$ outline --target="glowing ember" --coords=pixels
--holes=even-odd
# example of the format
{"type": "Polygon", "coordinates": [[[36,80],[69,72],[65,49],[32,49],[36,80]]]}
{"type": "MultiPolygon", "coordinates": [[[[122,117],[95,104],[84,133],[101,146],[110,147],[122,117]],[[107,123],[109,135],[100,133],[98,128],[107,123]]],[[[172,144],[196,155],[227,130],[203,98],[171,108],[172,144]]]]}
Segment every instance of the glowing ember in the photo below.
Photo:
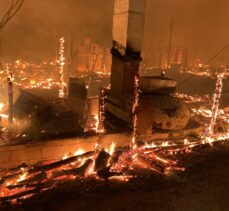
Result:
{"type": "Polygon", "coordinates": [[[111,155],[113,155],[114,151],[115,153],[116,144],[117,143],[113,142],[112,143],[109,148],[109,149],[104,150],[106,151],[111,155]]]}
{"type": "Polygon", "coordinates": [[[133,148],[134,147],[135,147],[137,129],[137,111],[139,104],[139,76],[137,75],[135,76],[134,91],[134,100],[132,108],[133,122],[133,134],[132,143],[131,143],[133,148]]]}
{"type": "Polygon", "coordinates": [[[222,73],[220,74],[218,74],[217,79],[216,87],[213,99],[212,112],[212,117],[210,125],[207,132],[208,132],[208,137],[212,137],[212,136],[214,133],[214,129],[215,127],[218,114],[219,108],[220,99],[222,94],[223,82],[224,74],[222,73]]]}
{"type": "MultiPolygon", "coordinates": [[[[196,138],[187,138],[177,141],[168,140],[157,142],[155,141],[144,143],[139,147],[136,142],[137,130],[137,114],[139,94],[138,85],[138,77],[135,77],[135,96],[132,109],[133,117],[133,140],[132,145],[128,148],[120,148],[116,149],[116,143],[114,140],[106,149],[102,149],[101,143],[96,144],[94,151],[88,152],[82,149],[78,149],[75,153],[66,153],[62,159],[55,161],[47,161],[42,164],[28,167],[5,171],[0,173],[0,201],[8,201],[13,202],[18,199],[25,199],[55,187],[59,183],[79,178],[84,179],[91,177],[98,180],[105,179],[126,182],[135,177],[134,171],[140,169],[146,169],[157,174],[168,175],[178,171],[185,171],[184,167],[180,165],[179,155],[186,153],[190,153],[204,144],[210,146],[217,142],[224,142],[229,140],[229,134],[228,129],[222,132],[213,129],[219,120],[224,124],[228,124],[229,120],[229,109],[219,109],[219,100],[221,96],[223,75],[219,75],[214,96],[212,108],[206,105],[210,103],[210,96],[190,96],[177,94],[177,97],[184,99],[191,107],[194,115],[199,116],[207,123],[211,120],[207,136],[196,138]],[[202,105],[198,108],[191,105],[195,103],[199,103],[202,105]]],[[[18,67],[23,73],[19,79],[18,75],[15,80],[18,87],[25,87],[59,88],[61,84],[57,77],[44,75],[44,77],[32,77],[28,74],[25,74],[26,70],[31,64],[22,61],[18,61],[10,67],[18,67]]],[[[104,130],[103,122],[104,114],[104,110],[105,92],[102,91],[101,106],[99,116],[95,116],[95,125],[94,130],[98,135],[103,134],[104,130]]],[[[50,66],[60,68],[54,61],[50,66]]],[[[58,64],[64,68],[64,60],[58,64]]],[[[32,67],[38,69],[43,67],[42,65],[32,67]]],[[[4,102],[0,106],[0,112],[4,107],[4,102]]],[[[1,117],[7,118],[7,115],[1,114],[1,117]]],[[[62,44],[64,44],[64,40],[61,40],[62,44]]],[[[39,75],[39,71],[35,74],[39,75]]]]}
{"type": "Polygon", "coordinates": [[[106,93],[105,89],[101,89],[100,91],[100,95],[99,98],[100,96],[99,102],[100,100],[99,107],[99,116],[97,128],[98,128],[97,131],[98,133],[103,134],[105,131],[104,127],[105,113],[105,103],[106,93]]]}
{"type": "Polygon", "coordinates": [[[99,131],[99,116],[97,115],[94,116],[95,122],[96,120],[95,127],[93,129],[97,134],[99,131]]]}
{"type": "Polygon", "coordinates": [[[64,58],[64,44],[65,42],[64,37],[61,37],[60,40],[60,46],[59,57],[60,55],[59,59],[59,63],[60,67],[59,66],[60,72],[59,71],[60,77],[60,81],[59,96],[60,98],[64,98],[65,96],[65,89],[64,74],[65,56],[64,58]]]}
{"type": "Polygon", "coordinates": [[[0,111],[2,111],[5,105],[3,104],[5,103],[0,103],[0,111]]]}
{"type": "Polygon", "coordinates": [[[80,149],[78,149],[74,154],[75,156],[84,154],[86,152],[84,150],[80,149]]]}
{"type": "MultiPolygon", "coordinates": [[[[178,171],[183,171],[186,169],[178,165],[180,160],[173,159],[173,156],[177,154],[190,152],[202,144],[202,139],[194,141],[186,139],[184,139],[183,143],[177,144],[173,143],[171,144],[167,141],[158,145],[154,144],[148,144],[134,148],[124,149],[120,151],[115,151],[116,143],[114,142],[104,151],[103,149],[87,152],[81,149],[76,150],[75,155],[67,154],[62,161],[48,162],[40,166],[34,166],[22,168],[15,172],[7,171],[1,174],[0,185],[1,192],[0,201],[5,201],[3,200],[14,202],[15,199],[30,197],[37,193],[34,188],[38,186],[42,192],[48,189],[55,188],[56,182],[64,182],[70,180],[74,180],[78,177],[86,178],[89,177],[94,177],[97,179],[108,179],[116,181],[126,182],[135,177],[131,172],[138,168],[147,169],[159,174],[169,175],[178,171]]],[[[214,134],[208,142],[225,141],[229,139],[229,133],[225,133],[223,134],[214,134]]]]}

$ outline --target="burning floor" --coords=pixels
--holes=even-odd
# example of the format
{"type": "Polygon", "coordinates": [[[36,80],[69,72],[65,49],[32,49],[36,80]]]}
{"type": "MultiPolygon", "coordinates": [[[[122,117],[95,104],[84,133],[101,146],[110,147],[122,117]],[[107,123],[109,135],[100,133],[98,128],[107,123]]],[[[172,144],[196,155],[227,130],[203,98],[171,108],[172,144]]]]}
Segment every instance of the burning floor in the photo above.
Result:
{"type": "Polygon", "coordinates": [[[139,176],[136,172],[144,170],[152,172],[152,174],[170,176],[175,175],[180,172],[185,172],[187,161],[184,162],[185,157],[191,156],[204,149],[216,145],[224,145],[229,138],[228,134],[219,134],[209,139],[204,139],[192,141],[184,140],[184,143],[171,144],[167,142],[159,146],[153,145],[136,145],[131,148],[123,148],[115,149],[115,144],[111,144],[110,148],[105,150],[101,149],[97,145],[94,151],[84,152],[82,150],[78,150],[74,155],[67,155],[61,160],[47,162],[32,166],[22,165],[17,168],[1,172],[1,195],[0,199],[1,203],[12,203],[21,202],[33,196],[42,194],[49,190],[58,188],[59,184],[65,183],[69,181],[85,181],[89,180],[102,181],[109,181],[128,182],[137,178],[139,178],[139,176]]]}
{"type": "Polygon", "coordinates": [[[135,150],[121,149],[117,150],[110,156],[104,151],[87,152],[80,155],[73,156],[57,162],[45,163],[41,165],[31,167],[25,166],[5,172],[1,182],[1,186],[2,196],[0,197],[2,210],[6,209],[19,210],[45,210],[49,207],[49,210],[115,210],[142,210],[145,206],[144,210],[191,210],[226,210],[228,206],[228,200],[223,200],[223,195],[227,193],[227,189],[229,182],[228,177],[229,143],[220,141],[212,144],[198,145],[191,150],[187,145],[185,149],[181,147],[175,148],[171,146],[156,148],[144,148],[139,147],[135,150]],[[114,158],[121,153],[119,161],[114,158]],[[171,156],[171,152],[176,152],[172,155],[171,156]]]}

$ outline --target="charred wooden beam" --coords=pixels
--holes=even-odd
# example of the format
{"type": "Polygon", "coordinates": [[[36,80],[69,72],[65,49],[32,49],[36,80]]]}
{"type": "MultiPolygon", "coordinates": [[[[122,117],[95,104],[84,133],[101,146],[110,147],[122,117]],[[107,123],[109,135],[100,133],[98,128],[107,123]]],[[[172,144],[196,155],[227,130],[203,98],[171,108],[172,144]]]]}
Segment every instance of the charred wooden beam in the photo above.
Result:
{"type": "Polygon", "coordinates": [[[46,179],[47,179],[47,174],[46,172],[43,172],[36,174],[32,176],[27,179],[21,181],[16,184],[20,185],[23,185],[35,183],[38,183],[46,179]]]}
{"type": "Polygon", "coordinates": [[[148,168],[159,173],[163,174],[165,171],[165,167],[164,167],[161,165],[160,165],[154,161],[149,159],[147,159],[144,157],[140,155],[138,155],[134,160],[134,164],[135,164],[143,168],[148,168]]]}
{"type": "Polygon", "coordinates": [[[93,164],[93,160],[92,159],[88,159],[83,165],[78,168],[71,169],[67,170],[57,171],[52,173],[53,178],[57,178],[58,177],[72,175],[77,176],[75,175],[81,176],[85,176],[85,175],[87,171],[91,166],[93,164]]]}
{"type": "Polygon", "coordinates": [[[0,202],[9,201],[10,201],[24,197],[32,194],[36,194],[40,193],[41,189],[37,188],[35,188],[33,189],[27,190],[19,193],[8,196],[2,197],[0,197],[0,202]]]}
{"type": "Polygon", "coordinates": [[[105,168],[98,171],[97,174],[99,177],[106,180],[110,178],[111,177],[116,176],[120,176],[124,174],[121,172],[115,172],[111,171],[111,167],[105,167],[105,168]]]}
{"type": "MultiPolygon", "coordinates": [[[[62,166],[70,164],[77,161],[78,160],[84,158],[88,158],[96,154],[96,152],[94,151],[90,151],[80,155],[75,156],[62,160],[58,161],[48,164],[35,167],[33,167],[28,170],[27,169],[28,176],[31,174],[35,174],[43,171],[44,172],[52,170],[56,168],[62,167],[62,166]]],[[[11,180],[17,179],[23,172],[18,172],[13,174],[7,175],[5,176],[0,179],[0,185],[11,180]]]]}
{"type": "Polygon", "coordinates": [[[47,188],[52,186],[57,182],[55,181],[47,181],[47,182],[32,184],[23,184],[11,185],[7,186],[7,189],[11,190],[23,188],[28,189],[37,188],[42,189],[47,188]]]}
{"type": "Polygon", "coordinates": [[[91,151],[84,153],[84,154],[71,157],[70,157],[66,159],[55,162],[45,165],[34,168],[29,170],[28,172],[31,173],[35,173],[41,171],[48,171],[52,170],[56,168],[62,167],[62,166],[70,164],[77,161],[78,160],[84,158],[88,158],[94,155],[95,155],[95,151],[91,151]]]}
{"type": "Polygon", "coordinates": [[[99,153],[95,161],[95,169],[94,169],[96,172],[103,169],[107,166],[108,161],[110,157],[110,155],[111,154],[107,153],[103,148],[99,153]]]}

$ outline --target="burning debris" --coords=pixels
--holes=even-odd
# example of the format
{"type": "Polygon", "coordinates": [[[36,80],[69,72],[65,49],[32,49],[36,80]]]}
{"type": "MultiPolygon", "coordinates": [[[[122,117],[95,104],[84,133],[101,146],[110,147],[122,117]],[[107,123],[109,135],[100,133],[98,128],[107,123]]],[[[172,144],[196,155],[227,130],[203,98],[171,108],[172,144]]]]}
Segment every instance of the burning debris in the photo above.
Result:
{"type": "MultiPolygon", "coordinates": [[[[89,131],[94,130],[97,139],[97,144],[92,151],[77,150],[74,154],[68,153],[61,159],[52,161],[42,161],[38,164],[32,165],[23,164],[13,169],[4,170],[0,172],[0,203],[8,203],[20,202],[35,195],[41,194],[48,190],[57,188],[59,184],[64,184],[68,181],[88,180],[92,178],[98,181],[116,181],[127,182],[134,178],[138,177],[137,170],[146,170],[160,176],[170,176],[186,170],[186,166],[182,166],[181,159],[184,154],[191,153],[202,148],[213,146],[217,143],[223,143],[229,140],[229,109],[219,107],[223,86],[223,81],[225,74],[218,74],[215,92],[212,101],[210,96],[194,96],[175,93],[177,86],[177,81],[166,77],[164,73],[157,77],[139,75],[143,31],[146,5],[144,0],[140,1],[128,1],[127,7],[122,6],[119,1],[115,1],[115,8],[118,12],[114,15],[114,38],[112,50],[112,64],[111,85],[110,89],[100,88],[98,112],[88,124],[88,92],[92,85],[92,72],[96,67],[98,57],[95,52],[97,47],[93,46],[93,57],[91,67],[87,69],[91,72],[87,76],[81,75],[77,78],[69,78],[69,84],[65,83],[65,38],[60,38],[59,60],[51,63],[46,62],[36,66],[19,61],[7,66],[6,71],[0,72],[2,78],[8,77],[9,105],[9,122],[13,123],[13,107],[15,119],[14,124],[20,128],[20,132],[14,136],[20,140],[27,135],[35,139],[41,139],[40,135],[48,133],[57,135],[77,133],[85,135],[89,131]],[[101,138],[107,129],[112,131],[131,130],[131,141],[128,147],[116,147],[116,143],[112,142],[109,148],[103,149],[101,142],[101,138]],[[21,94],[12,107],[13,102],[12,95],[12,83],[19,88],[23,87],[21,94]],[[124,24],[120,26],[120,21],[123,17],[124,12],[126,20],[124,24]],[[13,77],[8,68],[14,72],[13,77]],[[28,88],[36,88],[35,90],[28,90],[28,88]],[[42,88],[43,90],[39,92],[37,88],[42,88]],[[123,32],[120,36],[120,27],[123,32]],[[45,75],[40,75],[41,71],[45,75]]],[[[177,49],[173,64],[182,64],[181,49],[177,49]]],[[[0,108],[1,113],[5,105],[1,103],[0,108]]],[[[5,133],[6,126],[0,130],[5,133]]]]}
{"type": "Polygon", "coordinates": [[[59,69],[60,73],[59,72],[60,76],[60,83],[59,94],[59,98],[64,98],[65,96],[65,88],[66,84],[65,86],[64,75],[64,68],[65,64],[64,49],[64,45],[65,41],[64,37],[61,37],[60,40],[60,47],[59,56],[60,56],[59,60],[60,70],[59,69]]]}
{"type": "MultiPolygon", "coordinates": [[[[90,151],[86,152],[79,149],[74,155],[68,154],[61,160],[46,162],[32,166],[23,165],[13,169],[2,171],[0,183],[1,195],[0,200],[2,203],[7,202],[19,202],[35,195],[40,194],[50,189],[55,189],[61,183],[63,183],[81,178],[85,180],[92,178],[99,180],[116,180],[125,182],[137,177],[136,169],[146,169],[160,175],[170,175],[185,170],[185,166],[181,165],[180,160],[181,156],[186,153],[190,153],[201,148],[214,146],[217,143],[222,143],[229,140],[229,136],[228,129],[221,133],[215,130],[217,121],[222,121],[228,125],[228,115],[227,110],[219,110],[219,99],[221,94],[223,77],[219,76],[216,86],[215,95],[214,93],[212,108],[206,111],[199,109],[199,113],[193,108],[194,114],[202,115],[203,121],[210,123],[212,129],[212,133],[198,137],[191,137],[174,141],[173,139],[162,142],[151,141],[145,142],[141,142],[133,137],[133,141],[129,148],[119,148],[115,149],[115,141],[107,150],[100,147],[99,139],[94,151],[90,151]],[[214,124],[212,124],[212,118],[214,118],[214,124]]],[[[181,95],[177,95],[181,98],[183,98],[191,105],[196,105],[196,103],[208,103],[209,97],[203,98],[181,95]]],[[[102,106],[100,117],[97,124],[96,131],[100,136],[103,132],[103,117],[104,109],[102,106]]],[[[135,113],[138,103],[136,100],[132,112],[135,113]]],[[[101,93],[104,99],[104,90],[101,93]]],[[[136,88],[138,87],[136,79],[136,88]]],[[[132,124],[135,125],[135,119],[132,124]]],[[[139,98],[138,92],[136,95],[139,98]]]]}
{"type": "MultiPolygon", "coordinates": [[[[104,179],[107,180],[120,180],[124,182],[136,176],[134,169],[147,169],[156,173],[156,174],[169,175],[178,171],[185,171],[184,167],[180,166],[178,156],[187,153],[194,151],[206,146],[211,146],[218,142],[227,141],[229,138],[229,132],[224,133],[213,133],[209,136],[203,136],[197,139],[188,139],[178,142],[168,141],[161,144],[156,144],[155,142],[142,144],[136,143],[129,148],[123,148],[115,149],[115,144],[111,144],[110,149],[103,149],[98,146],[97,145],[94,151],[85,152],[79,149],[74,155],[67,155],[61,160],[50,162],[48,162],[33,166],[20,166],[17,168],[1,172],[1,193],[0,202],[17,202],[50,189],[57,187],[59,183],[63,183],[69,180],[74,180],[80,177],[86,179],[92,177],[98,180],[104,179]]],[[[217,101],[214,100],[212,112],[216,112],[215,109],[217,101]]],[[[216,95],[218,92],[219,85],[216,88],[216,95]]],[[[217,119],[218,111],[214,119],[217,119]]],[[[210,116],[214,117],[214,113],[210,116]]],[[[201,100],[196,99],[197,102],[201,100]]]]}
{"type": "Polygon", "coordinates": [[[125,178],[130,178],[134,176],[130,172],[135,168],[148,168],[162,174],[164,173],[173,166],[175,167],[177,163],[160,157],[155,153],[156,149],[154,148],[147,148],[142,147],[132,150],[125,150],[114,152],[112,155],[103,149],[99,151],[87,152],[79,155],[67,157],[62,160],[36,166],[27,166],[16,169],[10,170],[4,173],[1,178],[1,196],[0,200],[1,202],[21,199],[41,192],[54,187],[60,182],[63,182],[67,180],[73,180],[77,177],[94,177],[98,179],[111,179],[115,176],[121,180],[125,178]],[[118,159],[114,159],[119,153],[118,159]]]}
{"type": "Polygon", "coordinates": [[[209,139],[190,140],[186,139],[181,143],[166,142],[156,146],[156,143],[139,145],[132,148],[121,148],[115,149],[113,143],[110,147],[110,149],[95,149],[94,151],[84,152],[83,150],[79,150],[73,155],[67,155],[61,160],[46,162],[32,166],[22,165],[14,169],[2,171],[0,183],[1,183],[0,190],[1,195],[0,200],[1,203],[8,202],[19,202],[24,199],[57,187],[59,183],[65,183],[66,181],[73,180],[80,178],[87,180],[89,178],[94,178],[97,180],[117,180],[125,182],[137,176],[134,170],[141,169],[148,169],[156,174],[167,175],[174,174],[174,172],[184,171],[186,169],[179,164],[179,156],[185,153],[190,153],[203,147],[213,145],[218,142],[225,141],[229,139],[228,133],[224,134],[215,134],[209,139]]]}

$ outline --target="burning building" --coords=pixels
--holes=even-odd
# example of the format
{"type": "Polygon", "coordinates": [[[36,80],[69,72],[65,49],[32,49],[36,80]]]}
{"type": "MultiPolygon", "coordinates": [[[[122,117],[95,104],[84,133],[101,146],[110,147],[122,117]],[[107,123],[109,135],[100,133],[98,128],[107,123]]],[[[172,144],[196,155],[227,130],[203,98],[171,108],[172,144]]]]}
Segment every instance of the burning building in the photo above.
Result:
{"type": "MultiPolygon", "coordinates": [[[[173,137],[177,131],[187,129],[191,121],[191,113],[188,107],[180,100],[170,95],[175,92],[177,84],[175,80],[170,79],[163,76],[153,77],[142,77],[139,73],[139,67],[141,60],[141,52],[144,28],[145,10],[145,1],[138,2],[134,1],[129,1],[128,4],[121,4],[118,0],[115,3],[115,9],[113,31],[112,66],[111,83],[111,87],[108,93],[105,105],[105,111],[106,117],[105,122],[108,128],[111,128],[117,130],[128,129],[133,129],[133,124],[136,124],[136,134],[144,140],[146,137],[150,139],[152,134],[159,133],[165,133],[161,137],[173,137]]],[[[176,59],[178,63],[182,64],[183,60],[181,51],[177,51],[178,57],[176,59]]]]}
{"type": "Polygon", "coordinates": [[[175,48],[174,49],[173,54],[170,64],[172,69],[179,70],[182,68],[185,70],[187,68],[188,64],[188,50],[187,48],[177,47],[175,48]]]}
{"type": "Polygon", "coordinates": [[[82,74],[83,73],[90,73],[92,74],[99,73],[103,75],[109,75],[111,70],[111,58],[110,49],[106,48],[102,48],[99,44],[94,43],[93,44],[89,38],[85,38],[83,46],[82,44],[78,49],[77,60],[77,71],[82,74]]]}
{"type": "MultiPolygon", "coordinates": [[[[142,180],[144,174],[153,181],[153,187],[159,181],[164,184],[166,180],[163,176],[172,180],[167,183],[170,188],[174,178],[176,185],[181,181],[186,185],[180,177],[185,170],[189,169],[193,154],[198,154],[195,158],[200,158],[198,153],[200,149],[205,149],[218,144],[225,143],[229,138],[228,127],[218,127],[217,123],[228,125],[229,109],[219,108],[220,100],[223,90],[224,73],[218,74],[216,86],[212,100],[209,96],[188,96],[183,94],[175,93],[177,86],[177,81],[166,77],[163,72],[158,76],[143,76],[139,74],[144,26],[146,4],[146,0],[115,0],[113,24],[113,38],[111,76],[111,83],[110,88],[100,88],[99,98],[91,99],[95,104],[99,104],[99,110],[92,105],[88,107],[87,101],[89,91],[95,92],[90,73],[87,78],[89,82],[85,84],[85,78],[70,78],[67,90],[62,79],[61,90],[29,90],[23,89],[14,106],[15,116],[19,119],[28,119],[32,122],[29,128],[35,138],[39,138],[36,132],[57,134],[60,138],[62,132],[69,134],[74,133],[82,133],[82,137],[60,140],[32,143],[1,148],[1,155],[0,164],[15,167],[0,172],[0,203],[17,202],[23,202],[34,197],[34,195],[41,195],[68,184],[73,189],[72,193],[85,185],[86,191],[99,182],[99,194],[105,183],[113,186],[109,189],[113,191],[117,184],[126,184],[136,191],[132,184],[138,179],[142,180]],[[86,137],[87,133],[83,133],[83,126],[88,118],[88,113],[97,114],[95,125],[96,136],[86,137]]],[[[98,46],[92,44],[93,56],[88,54],[91,50],[90,40],[86,40],[81,53],[83,70],[88,71],[101,68],[101,58],[97,58],[101,51],[98,46]]],[[[60,74],[63,80],[63,71],[64,61],[62,51],[60,62],[61,69],[60,74]]],[[[180,64],[181,60],[179,49],[174,61],[180,64]]],[[[141,180],[138,186],[144,186],[141,180]]]]}

